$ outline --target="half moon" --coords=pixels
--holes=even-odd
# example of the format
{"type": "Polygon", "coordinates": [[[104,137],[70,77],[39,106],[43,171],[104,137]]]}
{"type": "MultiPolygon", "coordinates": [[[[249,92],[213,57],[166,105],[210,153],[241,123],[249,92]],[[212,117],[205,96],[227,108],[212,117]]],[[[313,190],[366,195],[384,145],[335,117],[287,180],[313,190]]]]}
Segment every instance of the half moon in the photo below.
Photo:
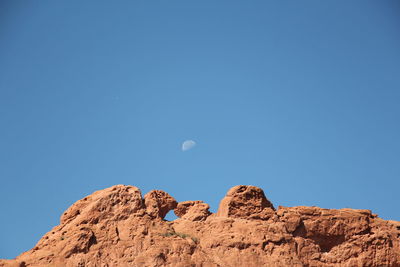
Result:
{"type": "Polygon", "coordinates": [[[196,142],[192,140],[187,140],[183,142],[182,147],[182,151],[186,151],[192,148],[196,145],[196,142]]]}

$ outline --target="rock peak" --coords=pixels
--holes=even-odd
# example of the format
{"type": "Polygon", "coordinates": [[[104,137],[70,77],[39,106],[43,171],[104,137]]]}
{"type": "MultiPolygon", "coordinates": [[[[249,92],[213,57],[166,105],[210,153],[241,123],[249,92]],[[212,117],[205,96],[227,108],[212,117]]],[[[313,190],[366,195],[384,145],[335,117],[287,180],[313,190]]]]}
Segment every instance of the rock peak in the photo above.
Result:
{"type": "Polygon", "coordinates": [[[239,185],[230,189],[227,193],[225,197],[221,202],[216,216],[222,216],[236,218],[259,219],[267,219],[273,214],[275,210],[271,202],[266,198],[264,193],[262,189],[258,187],[252,186],[243,185],[239,185]]]}

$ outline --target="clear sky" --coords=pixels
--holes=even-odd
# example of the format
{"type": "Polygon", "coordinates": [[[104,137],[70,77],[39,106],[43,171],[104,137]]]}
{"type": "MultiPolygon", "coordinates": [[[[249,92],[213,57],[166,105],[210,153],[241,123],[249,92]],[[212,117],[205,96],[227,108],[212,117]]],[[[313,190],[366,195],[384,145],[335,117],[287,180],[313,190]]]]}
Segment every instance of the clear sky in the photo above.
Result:
{"type": "Polygon", "coordinates": [[[164,189],[179,201],[204,199],[215,212],[219,202],[231,186],[247,183],[261,187],[275,206],[313,205],[325,208],[350,208],[370,209],[384,219],[400,220],[399,196],[400,176],[400,1],[158,1],[32,1],[2,0],[0,6],[0,258],[11,258],[33,247],[42,235],[59,223],[59,217],[71,204],[96,190],[119,184],[137,185],[144,194],[152,189],[164,189]],[[180,149],[184,140],[197,141],[197,146],[184,152],[180,149]]]}

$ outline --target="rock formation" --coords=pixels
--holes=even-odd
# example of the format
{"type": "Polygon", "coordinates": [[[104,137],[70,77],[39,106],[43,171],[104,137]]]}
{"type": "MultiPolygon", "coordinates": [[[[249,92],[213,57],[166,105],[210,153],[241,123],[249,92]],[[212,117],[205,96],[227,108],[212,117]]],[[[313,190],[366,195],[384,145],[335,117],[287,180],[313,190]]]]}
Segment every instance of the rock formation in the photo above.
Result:
{"type": "Polygon", "coordinates": [[[60,224],[43,236],[34,248],[20,255],[15,260],[0,260],[0,266],[76,266],[80,267],[89,266],[107,267],[118,266],[172,266],[176,267],[197,266],[211,267],[222,266],[391,266],[400,266],[400,222],[382,220],[368,210],[341,209],[332,210],[315,207],[281,207],[275,209],[262,190],[253,186],[237,186],[231,189],[221,202],[217,213],[211,215],[208,204],[201,201],[186,201],[178,203],[168,194],[160,190],[150,191],[143,199],[139,189],[132,186],[117,185],[94,193],[76,202],[61,216],[60,224]],[[173,221],[164,220],[165,215],[172,209],[179,218],[173,221]]]}

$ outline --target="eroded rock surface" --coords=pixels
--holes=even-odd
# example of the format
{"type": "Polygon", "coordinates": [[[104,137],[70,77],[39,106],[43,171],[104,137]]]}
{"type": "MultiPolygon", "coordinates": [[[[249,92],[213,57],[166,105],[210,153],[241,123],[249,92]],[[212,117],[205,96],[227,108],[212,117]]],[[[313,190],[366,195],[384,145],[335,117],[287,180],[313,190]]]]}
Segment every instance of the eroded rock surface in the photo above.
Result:
{"type": "Polygon", "coordinates": [[[180,202],[174,210],[175,215],[179,217],[180,218],[192,221],[202,221],[206,219],[211,213],[209,210],[210,206],[202,201],[183,201],[185,202],[180,202]]]}
{"type": "Polygon", "coordinates": [[[144,196],[144,199],[146,208],[146,212],[150,215],[154,217],[158,217],[163,219],[170,210],[174,209],[177,205],[177,204],[176,200],[167,193],[163,191],[159,190],[152,190],[144,196]]]}
{"type": "Polygon", "coordinates": [[[274,215],[274,208],[271,202],[266,198],[264,193],[262,189],[254,186],[239,185],[231,188],[221,202],[218,209],[217,216],[229,217],[235,218],[258,219],[268,219],[274,215]]]}
{"type": "Polygon", "coordinates": [[[132,186],[117,185],[94,193],[76,202],[61,216],[60,224],[44,235],[34,248],[20,255],[15,260],[0,260],[0,266],[97,266],[101,267],[124,266],[241,266],[400,266],[400,222],[382,220],[368,210],[341,209],[337,210],[324,209],[316,207],[280,207],[276,210],[260,188],[252,186],[237,186],[232,188],[221,202],[217,214],[210,214],[208,204],[201,201],[186,201],[177,203],[175,199],[165,192],[158,190],[150,191],[143,199],[139,189],[132,186]],[[165,216],[172,208],[179,218],[171,222],[163,220],[165,216]]]}

